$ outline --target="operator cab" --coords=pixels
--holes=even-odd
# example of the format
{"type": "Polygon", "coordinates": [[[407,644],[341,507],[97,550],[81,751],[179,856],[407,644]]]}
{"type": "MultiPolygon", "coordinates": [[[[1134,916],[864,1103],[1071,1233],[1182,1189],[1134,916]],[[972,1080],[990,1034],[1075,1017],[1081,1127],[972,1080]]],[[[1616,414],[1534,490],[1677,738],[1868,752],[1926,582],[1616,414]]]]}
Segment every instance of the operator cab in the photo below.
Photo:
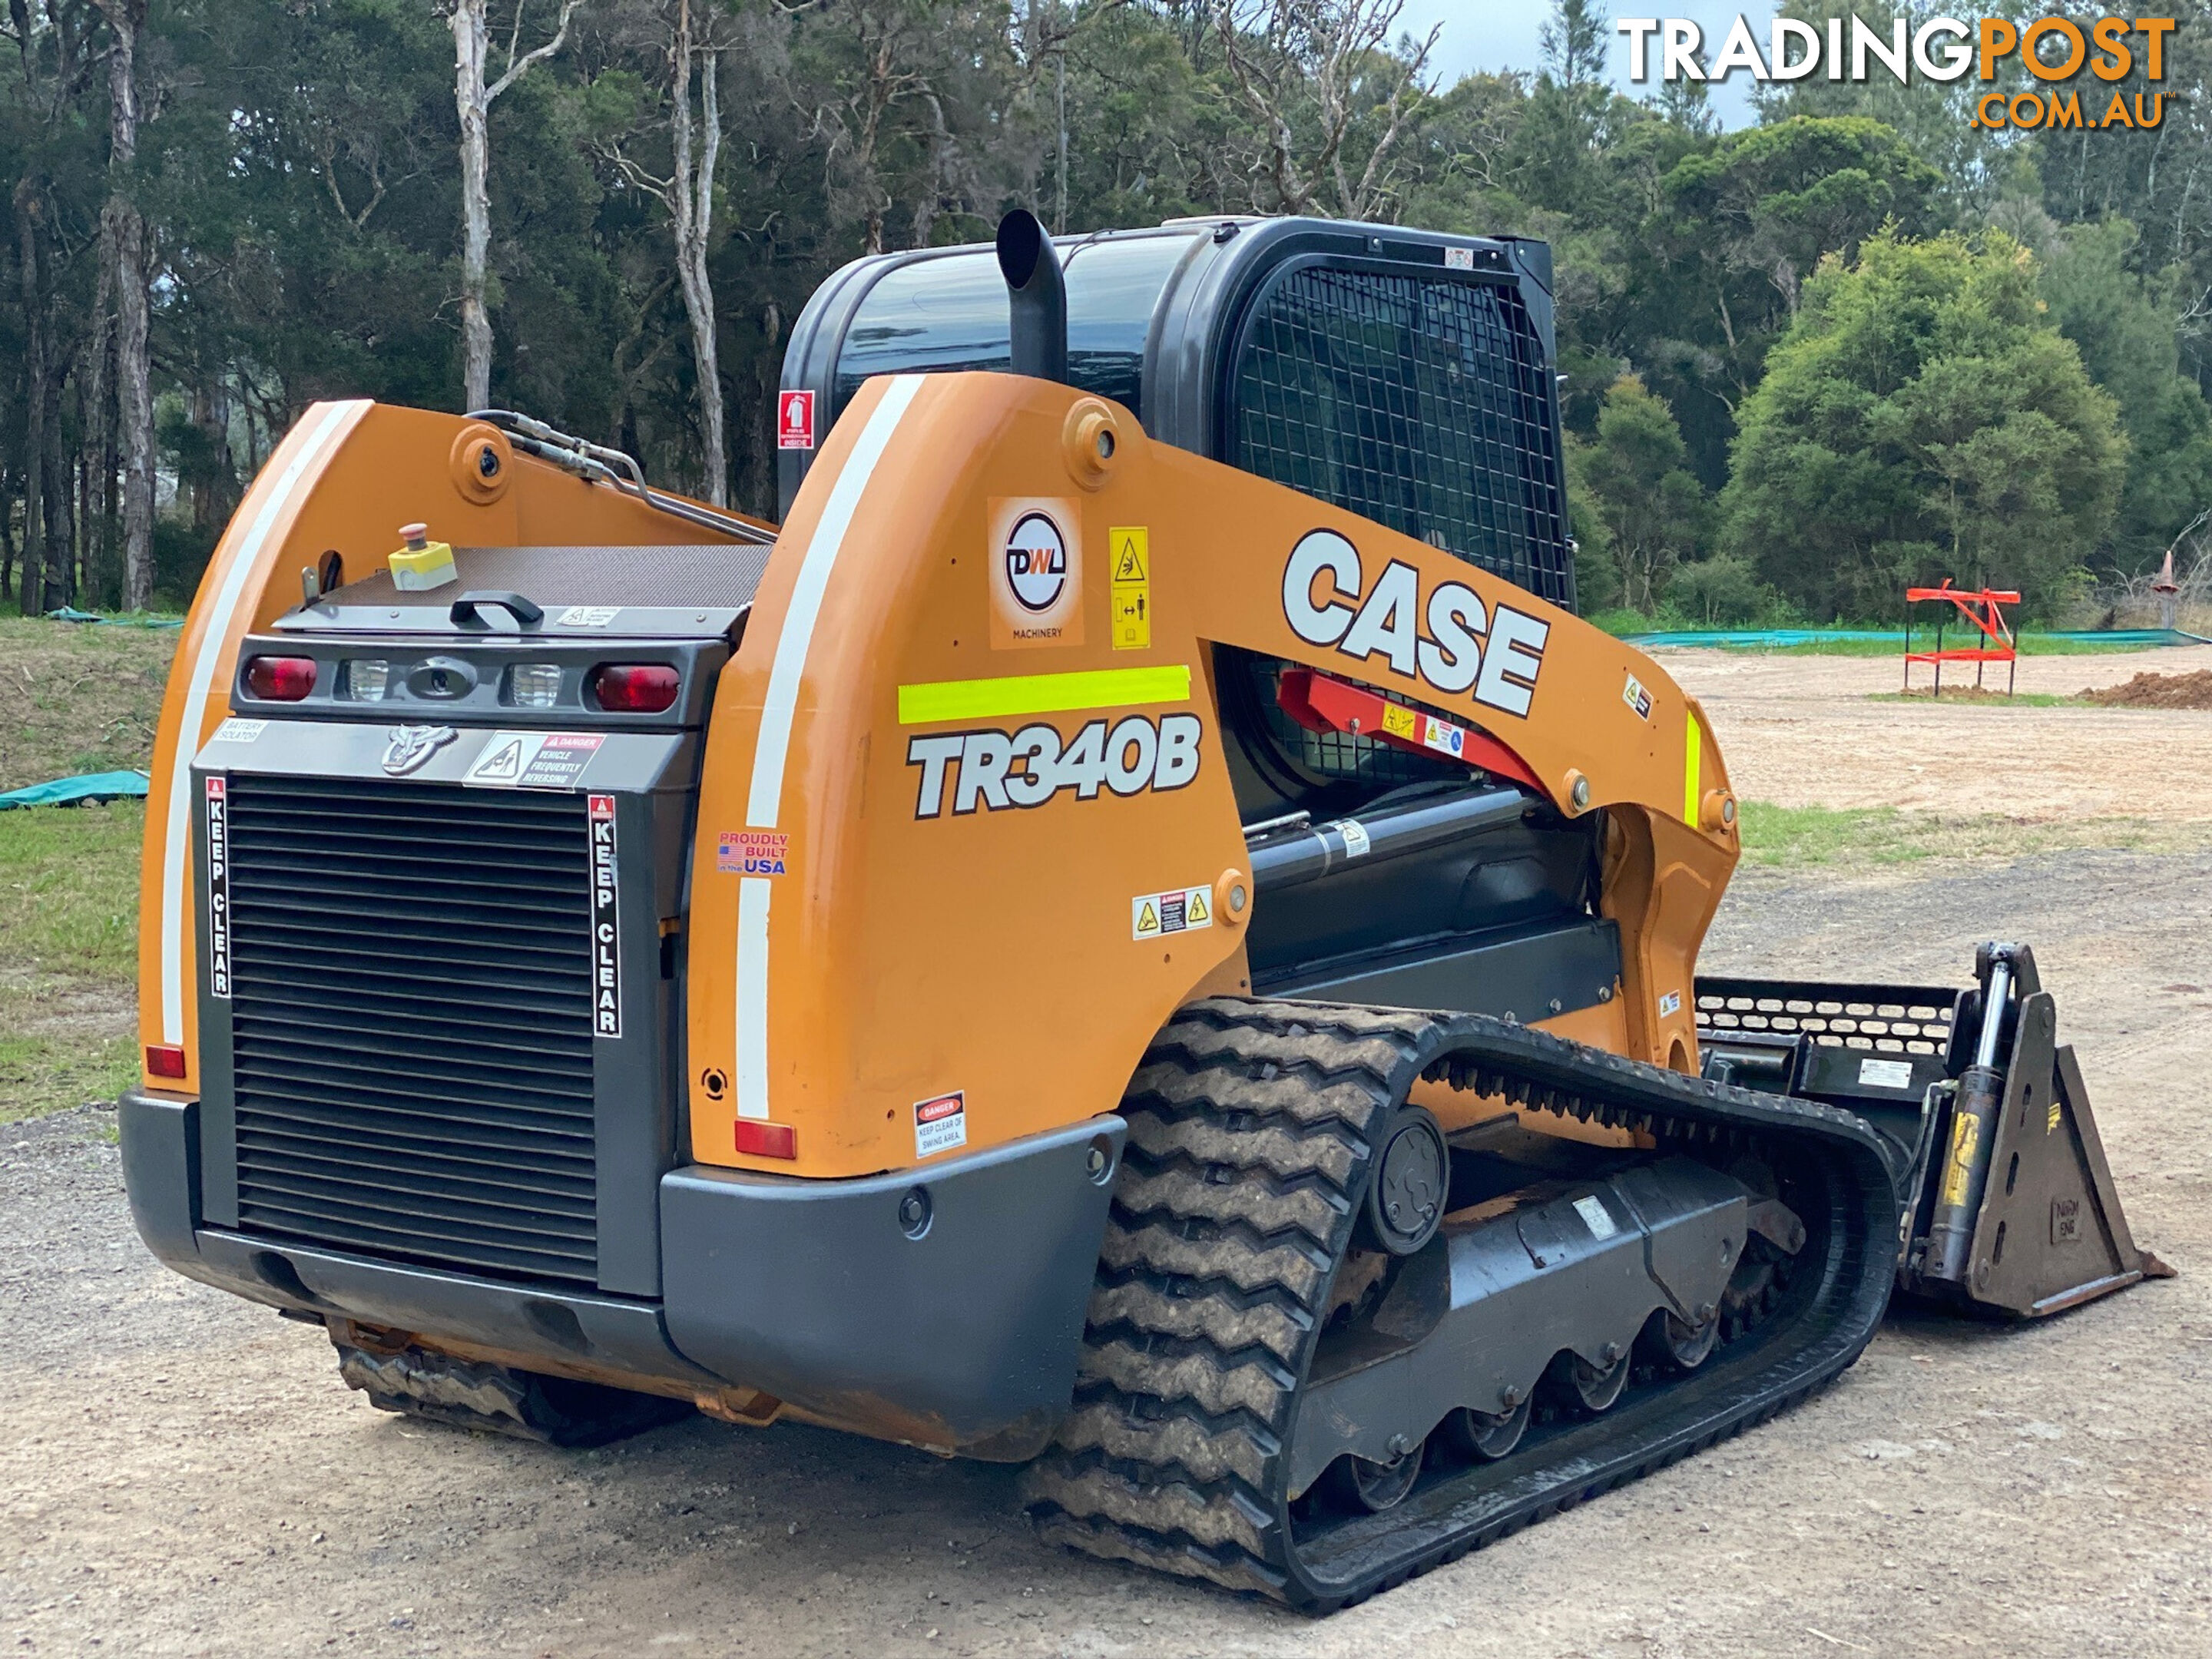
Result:
{"type": "MultiPolygon", "coordinates": [[[[1455,554],[1559,606],[1575,607],[1556,388],[1551,252],[1545,243],[1297,218],[1231,217],[1056,240],[1066,293],[1066,379],[1132,410],[1152,437],[1279,483],[1455,554]]],[[[1471,979],[1500,988],[1481,1011],[1532,1018],[1608,994],[1618,961],[1610,927],[1589,915],[1602,813],[1574,823],[1466,767],[1340,731],[1315,732],[1285,709],[1279,660],[1223,647],[1215,656],[1225,755],[1265,903],[1250,934],[1255,988],[1414,1006],[1469,1006],[1471,979]],[[1512,945],[1507,957],[1462,961],[1449,941],[1512,945]],[[1422,939],[1408,963],[1384,963],[1375,951],[1422,939]],[[1329,822],[1356,815],[1354,854],[1329,822]]],[[[822,438],[868,376],[917,371],[1009,370],[1014,360],[1013,303],[992,244],[879,255],[852,262],[821,285],[797,325],[784,362],[783,390],[811,394],[822,438]]],[[[787,514],[816,450],[781,452],[781,505],[787,514]]]]}

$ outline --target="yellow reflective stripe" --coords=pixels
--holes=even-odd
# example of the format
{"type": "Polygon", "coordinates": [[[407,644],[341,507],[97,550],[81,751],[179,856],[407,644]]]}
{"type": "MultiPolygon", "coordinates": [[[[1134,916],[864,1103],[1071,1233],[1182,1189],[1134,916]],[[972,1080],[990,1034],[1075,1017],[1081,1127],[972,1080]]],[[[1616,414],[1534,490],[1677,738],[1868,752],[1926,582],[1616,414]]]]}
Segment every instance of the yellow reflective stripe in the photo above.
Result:
{"type": "Polygon", "coordinates": [[[1192,672],[1188,664],[902,685],[898,688],[898,714],[901,726],[1000,718],[1189,701],[1192,672]]]}
{"type": "Polygon", "coordinates": [[[1685,770],[1685,798],[1684,823],[1693,828],[1699,825],[1701,807],[1701,733],[1696,714],[1688,714],[1685,770]]]}

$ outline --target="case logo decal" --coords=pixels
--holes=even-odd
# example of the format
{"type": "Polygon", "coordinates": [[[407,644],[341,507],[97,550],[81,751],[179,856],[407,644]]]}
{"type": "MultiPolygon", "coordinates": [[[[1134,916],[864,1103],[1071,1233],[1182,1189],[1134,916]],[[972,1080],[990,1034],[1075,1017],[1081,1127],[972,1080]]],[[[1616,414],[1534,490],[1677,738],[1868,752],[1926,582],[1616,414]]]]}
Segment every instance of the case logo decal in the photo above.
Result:
{"type": "Polygon", "coordinates": [[[1173,713],[1158,719],[1133,714],[1110,726],[1104,719],[1088,722],[1066,741],[1052,725],[1037,723],[1012,732],[990,729],[912,737],[908,741],[908,764],[921,769],[915,816],[918,819],[939,818],[948,807],[953,815],[1044,805],[1063,791],[1073,790],[1079,800],[1096,799],[1103,788],[1121,797],[1183,788],[1199,775],[1202,723],[1196,715],[1173,713]]]}
{"type": "Polygon", "coordinates": [[[1001,498],[990,502],[989,577],[992,599],[991,643],[995,649],[1080,644],[1083,641],[1082,564],[1079,513],[1075,502],[1056,498],[1001,498]]]}
{"type": "Polygon", "coordinates": [[[1437,582],[1424,595],[1417,568],[1392,559],[1368,586],[1360,553],[1346,538],[1333,531],[1316,530],[1299,538],[1285,562],[1281,597],[1285,618],[1297,637],[1314,646],[1331,647],[1364,669],[1379,655],[1396,674],[1449,696],[1472,695],[1474,702],[1516,716],[1528,716],[1540,669],[1551,624],[1504,604],[1491,607],[1468,585],[1437,582]]]}

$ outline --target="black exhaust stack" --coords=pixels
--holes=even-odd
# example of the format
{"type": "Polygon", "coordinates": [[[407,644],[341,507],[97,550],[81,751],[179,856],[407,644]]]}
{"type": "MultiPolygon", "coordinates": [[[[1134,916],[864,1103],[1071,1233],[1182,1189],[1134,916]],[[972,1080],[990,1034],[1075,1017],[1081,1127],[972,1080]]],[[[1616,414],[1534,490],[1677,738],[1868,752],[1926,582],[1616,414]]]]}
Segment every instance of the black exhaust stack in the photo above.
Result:
{"type": "Polygon", "coordinates": [[[1009,291],[1011,321],[1011,373],[1064,383],[1067,381],[1067,321],[1066,289],[1060,264],[1046,229],[1034,213],[1017,209],[1002,217],[995,239],[997,260],[1009,291]]]}

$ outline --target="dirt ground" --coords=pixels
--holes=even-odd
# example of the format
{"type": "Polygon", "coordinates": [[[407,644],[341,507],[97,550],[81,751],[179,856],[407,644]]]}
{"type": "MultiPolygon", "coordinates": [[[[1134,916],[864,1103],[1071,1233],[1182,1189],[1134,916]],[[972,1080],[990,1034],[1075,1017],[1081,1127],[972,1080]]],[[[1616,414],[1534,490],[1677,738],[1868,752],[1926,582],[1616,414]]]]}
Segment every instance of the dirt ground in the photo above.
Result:
{"type": "MultiPolygon", "coordinates": [[[[1779,805],[1854,809],[1888,805],[2044,821],[2088,816],[2197,823],[2212,820],[2212,712],[2085,707],[2007,707],[1995,702],[1878,701],[1903,684],[1898,659],[1667,649],[1655,657],[1711,714],[1739,797],[1779,805]]],[[[2019,692],[2063,696],[2124,682],[2137,672],[2183,673],[2212,668],[2212,646],[2141,652],[2024,657],[2017,662],[2019,692]]],[[[1916,666],[1915,687],[1929,685],[1929,670],[1916,666]]]]}
{"type": "MultiPolygon", "coordinates": [[[[2212,975],[2200,938],[2212,904],[2212,853],[2068,852],[2020,859],[1740,874],[1703,963],[1711,972],[1958,981],[1983,937],[2032,940],[2081,1058],[2130,1221],[2182,1275],[2019,1330],[1897,1316],[1835,1388],[1773,1424],[1333,1619],[1314,1623],[1266,1605],[1040,1548],[1018,1516],[1012,1470],[950,1462],[799,1427],[750,1432],[696,1419],[601,1452],[565,1454],[400,1422],[344,1389],[321,1335],[155,1267],[129,1229],[110,1113],[88,1108],[0,1129],[0,1653],[162,1655],[835,1656],[1577,1656],[1587,1659],[1878,1655],[2188,1656],[2212,1646],[2212,1134],[2197,1093],[2212,1030],[2212,975]]],[[[1707,702],[1748,799],[2212,818],[2212,714],[2122,709],[1933,708],[1864,700],[1895,684],[1890,661],[1689,653],[1668,665],[1707,702]]],[[[2023,688],[2066,693],[2211,654],[2027,659],[2023,688]]]]}
{"type": "Polygon", "coordinates": [[[1038,1547],[1018,1519],[1011,1470],[937,1460],[808,1429],[735,1430],[697,1419],[600,1453],[564,1454],[401,1423],[343,1389],[319,1334],[157,1269],[130,1235],[107,1114],[76,1111],[0,1133],[0,1387],[10,1431],[0,1446],[0,1650],[45,1654],[975,1655],[1603,1656],[2205,1655],[2212,1644],[2212,1139],[2197,1094],[2212,1018],[2200,922],[2212,908],[2212,856],[2062,853],[2012,865],[1920,866],[1909,878],[1749,873],[1733,891],[1707,962],[1721,971],[1954,977],[1984,935],[2033,939],[2085,1067],[2130,1221],[2183,1274],[2026,1329],[1896,1317],[1837,1387],[1774,1424],[1325,1622],[1038,1547]]]}

